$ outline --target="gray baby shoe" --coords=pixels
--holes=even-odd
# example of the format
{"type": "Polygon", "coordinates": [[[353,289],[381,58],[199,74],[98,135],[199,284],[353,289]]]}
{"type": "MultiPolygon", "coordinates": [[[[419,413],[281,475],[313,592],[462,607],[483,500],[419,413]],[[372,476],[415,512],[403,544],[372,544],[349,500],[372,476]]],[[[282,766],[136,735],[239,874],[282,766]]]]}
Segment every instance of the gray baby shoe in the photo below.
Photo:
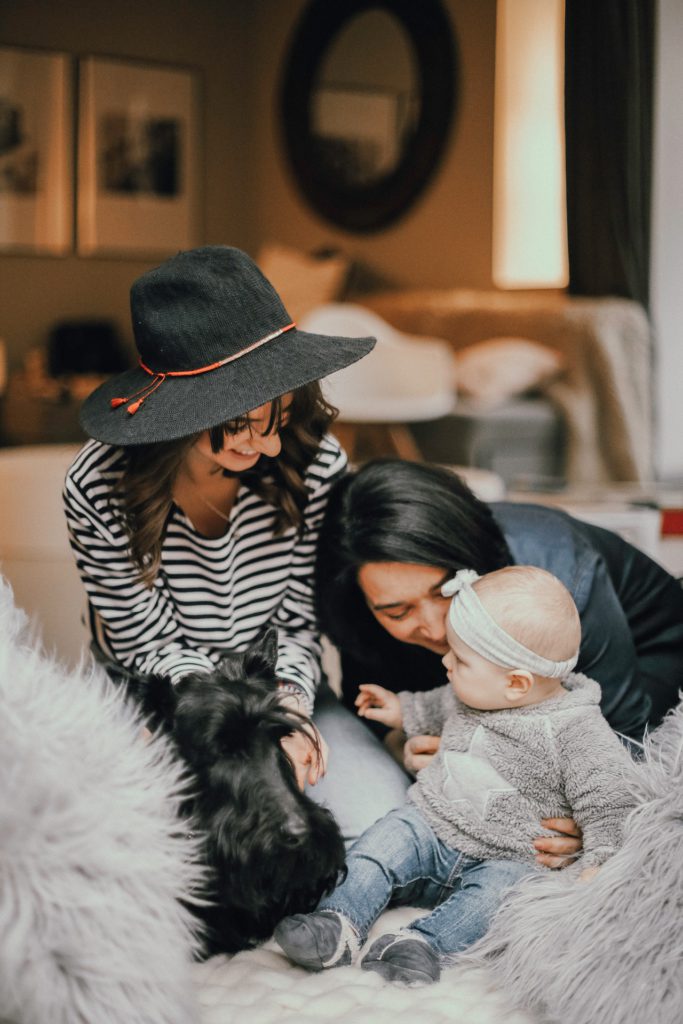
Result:
{"type": "Polygon", "coordinates": [[[352,963],[360,948],[359,939],[349,920],[342,915],[332,911],[320,911],[312,913],[292,915],[279,923],[274,932],[274,937],[290,960],[312,971],[320,971],[324,969],[348,965],[352,963]]]}
{"type": "Polygon", "coordinates": [[[440,977],[440,957],[425,940],[403,933],[382,935],[374,941],[361,961],[361,969],[376,972],[386,979],[409,986],[427,985],[438,981],[440,977]]]}

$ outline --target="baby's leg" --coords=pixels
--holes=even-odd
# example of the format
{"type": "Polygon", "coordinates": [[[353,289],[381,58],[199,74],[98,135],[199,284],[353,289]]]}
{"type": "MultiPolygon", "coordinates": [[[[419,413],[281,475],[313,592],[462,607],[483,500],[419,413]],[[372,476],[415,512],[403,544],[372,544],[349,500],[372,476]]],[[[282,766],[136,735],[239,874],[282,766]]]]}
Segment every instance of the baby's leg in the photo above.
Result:
{"type": "Polygon", "coordinates": [[[440,844],[418,811],[410,804],[391,812],[372,826],[351,849],[347,862],[347,877],[330,896],[324,898],[315,913],[286,918],[276,929],[275,937],[290,959],[310,969],[319,970],[352,962],[373,923],[389,903],[395,891],[410,887],[414,892],[422,879],[447,881],[459,856],[455,851],[444,860],[439,854],[439,848],[447,849],[440,844]]]}
{"type": "Polygon", "coordinates": [[[496,861],[492,860],[478,861],[463,857],[462,874],[453,894],[440,904],[428,915],[412,923],[409,930],[420,934],[436,948],[445,959],[463,951],[484,935],[506,892],[523,878],[536,871],[533,865],[507,860],[496,861]]]}
{"type": "Polygon", "coordinates": [[[439,980],[441,965],[472,944],[484,934],[506,891],[522,878],[535,870],[533,866],[511,861],[478,861],[462,856],[453,880],[455,890],[429,914],[417,920],[397,934],[385,934],[375,940],[361,962],[362,969],[377,972],[387,979],[409,985],[425,984],[439,980]]]}

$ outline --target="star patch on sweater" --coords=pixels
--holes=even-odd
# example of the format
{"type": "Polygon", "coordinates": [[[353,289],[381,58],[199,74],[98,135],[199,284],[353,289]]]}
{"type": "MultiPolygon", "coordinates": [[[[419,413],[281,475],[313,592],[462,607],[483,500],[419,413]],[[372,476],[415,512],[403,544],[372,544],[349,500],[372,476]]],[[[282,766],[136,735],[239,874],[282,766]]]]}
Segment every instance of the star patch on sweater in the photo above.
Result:
{"type": "Polygon", "coordinates": [[[487,754],[485,729],[480,724],[474,732],[467,752],[445,752],[443,756],[447,776],[443,789],[444,796],[452,803],[468,803],[473,813],[481,822],[485,819],[490,798],[494,795],[517,790],[491,765],[487,754]]]}

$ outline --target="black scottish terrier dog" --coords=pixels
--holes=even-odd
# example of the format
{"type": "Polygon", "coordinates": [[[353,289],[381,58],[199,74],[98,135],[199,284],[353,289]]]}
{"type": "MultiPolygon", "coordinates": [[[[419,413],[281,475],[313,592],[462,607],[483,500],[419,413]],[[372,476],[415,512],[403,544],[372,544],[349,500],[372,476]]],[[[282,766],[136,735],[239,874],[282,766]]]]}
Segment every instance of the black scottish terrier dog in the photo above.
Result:
{"type": "Polygon", "coordinates": [[[248,652],[227,655],[213,673],[189,674],[174,686],[161,676],[127,680],[127,687],[149,716],[151,726],[161,724],[170,731],[178,751],[194,777],[193,796],[185,811],[201,838],[209,879],[200,905],[191,907],[204,923],[205,956],[248,948],[270,937],[279,921],[290,914],[314,910],[321,897],[333,890],[345,870],[345,847],[333,814],[302,793],[293,767],[280,742],[294,732],[306,732],[305,718],[283,707],[278,696],[275,675],[277,633],[271,627],[248,652]]]}

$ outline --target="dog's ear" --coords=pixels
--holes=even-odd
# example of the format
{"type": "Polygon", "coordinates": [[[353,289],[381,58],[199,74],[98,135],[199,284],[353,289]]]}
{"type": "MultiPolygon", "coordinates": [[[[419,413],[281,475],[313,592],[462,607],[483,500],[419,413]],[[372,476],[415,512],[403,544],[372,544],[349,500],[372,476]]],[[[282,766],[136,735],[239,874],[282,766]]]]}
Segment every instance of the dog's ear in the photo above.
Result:
{"type": "Polygon", "coordinates": [[[244,667],[247,673],[266,672],[274,677],[278,653],[278,641],[277,628],[271,625],[266,628],[256,639],[245,655],[244,667]]]}
{"type": "Polygon", "coordinates": [[[155,726],[161,725],[170,730],[173,726],[177,701],[176,689],[168,677],[152,675],[146,678],[143,693],[143,707],[146,714],[150,716],[152,722],[155,726]]]}
{"type": "Polygon", "coordinates": [[[113,677],[119,686],[123,686],[128,696],[138,705],[150,728],[155,729],[161,726],[170,730],[173,724],[176,702],[174,687],[168,677],[147,674],[143,675],[138,675],[122,671],[119,679],[113,677]]]}

